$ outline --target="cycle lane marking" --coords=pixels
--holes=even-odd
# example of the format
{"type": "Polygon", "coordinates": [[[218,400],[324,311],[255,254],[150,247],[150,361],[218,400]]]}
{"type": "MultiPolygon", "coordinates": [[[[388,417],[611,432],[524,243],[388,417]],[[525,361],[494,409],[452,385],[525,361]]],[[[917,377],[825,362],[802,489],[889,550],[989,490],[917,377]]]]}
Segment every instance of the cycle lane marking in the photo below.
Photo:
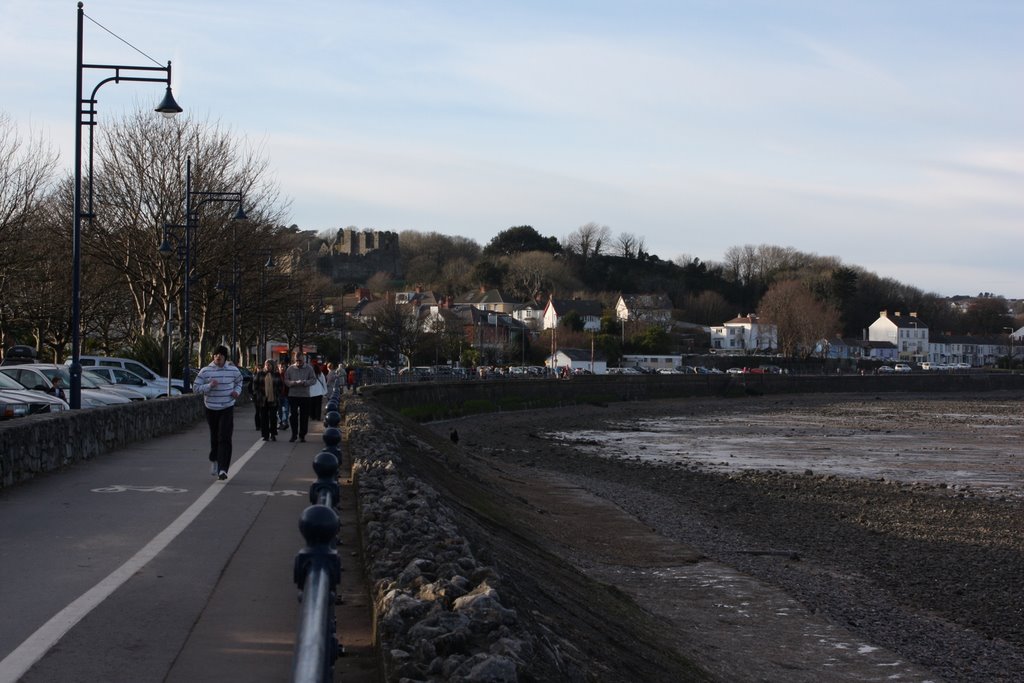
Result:
{"type": "Polygon", "coordinates": [[[133,556],[90,589],[51,618],[0,662],[0,683],[15,683],[58,642],[61,638],[122,585],[160,553],[195,520],[224,489],[235,473],[239,472],[264,444],[263,440],[257,440],[233,466],[227,480],[213,482],[199,498],[133,556]]]}

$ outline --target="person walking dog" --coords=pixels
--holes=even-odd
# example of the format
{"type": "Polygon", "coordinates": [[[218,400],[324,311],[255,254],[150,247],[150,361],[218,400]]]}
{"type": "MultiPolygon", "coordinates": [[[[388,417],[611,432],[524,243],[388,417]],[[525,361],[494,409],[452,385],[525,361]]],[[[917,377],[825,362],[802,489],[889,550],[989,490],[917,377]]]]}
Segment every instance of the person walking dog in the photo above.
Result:
{"type": "Polygon", "coordinates": [[[212,363],[201,369],[193,383],[194,392],[203,395],[207,420],[210,432],[210,451],[211,473],[221,480],[226,480],[232,454],[233,416],[235,401],[241,394],[243,381],[241,373],[235,365],[227,361],[228,349],[222,345],[214,349],[212,363]]]}

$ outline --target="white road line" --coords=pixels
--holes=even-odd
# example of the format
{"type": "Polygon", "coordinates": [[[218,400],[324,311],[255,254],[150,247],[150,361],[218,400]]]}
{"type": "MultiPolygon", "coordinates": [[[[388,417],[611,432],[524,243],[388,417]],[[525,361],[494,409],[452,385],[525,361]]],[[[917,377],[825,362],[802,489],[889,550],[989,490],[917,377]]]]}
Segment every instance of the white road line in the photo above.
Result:
{"type": "Polygon", "coordinates": [[[246,453],[231,466],[231,473],[226,481],[216,481],[186,510],[131,558],[49,620],[0,662],[0,683],[15,683],[70,630],[115,591],[162,551],[197,518],[210,503],[224,490],[225,484],[233,478],[266,442],[258,440],[246,453]]]}

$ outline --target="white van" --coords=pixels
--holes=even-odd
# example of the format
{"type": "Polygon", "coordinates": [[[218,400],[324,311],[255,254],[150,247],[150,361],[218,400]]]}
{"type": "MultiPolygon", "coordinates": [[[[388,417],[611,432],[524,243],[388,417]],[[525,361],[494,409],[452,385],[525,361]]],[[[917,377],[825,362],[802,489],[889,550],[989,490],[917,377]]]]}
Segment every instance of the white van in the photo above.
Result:
{"type": "MultiPolygon", "coordinates": [[[[143,364],[133,359],[120,357],[96,356],[83,356],[79,359],[83,367],[93,366],[122,368],[128,370],[141,377],[148,382],[161,382],[166,383],[167,378],[158,374],[143,364]]],[[[172,378],[171,385],[181,390],[183,385],[182,380],[172,378]]],[[[68,359],[64,363],[69,366],[72,360],[68,359]]]]}

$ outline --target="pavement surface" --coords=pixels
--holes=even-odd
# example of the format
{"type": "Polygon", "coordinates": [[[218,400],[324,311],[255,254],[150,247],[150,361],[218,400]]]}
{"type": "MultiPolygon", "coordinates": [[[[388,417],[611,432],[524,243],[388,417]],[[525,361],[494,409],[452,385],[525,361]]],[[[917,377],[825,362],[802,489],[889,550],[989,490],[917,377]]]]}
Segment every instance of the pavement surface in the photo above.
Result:
{"type": "MultiPolygon", "coordinates": [[[[312,421],[306,443],[289,443],[290,431],[281,431],[276,442],[263,442],[253,425],[253,407],[241,406],[236,412],[232,467],[226,482],[209,475],[207,426],[201,422],[187,430],[116,451],[0,493],[0,675],[0,682],[272,681],[291,680],[299,606],[292,571],[295,554],[305,545],[297,524],[308,503],[308,488],[315,479],[311,462],[322,446],[322,423],[312,421]]],[[[347,653],[337,668],[336,679],[350,681],[376,680],[367,595],[356,550],[353,495],[347,478],[348,458],[342,459],[342,584],[339,588],[339,634],[347,653]]]]}

